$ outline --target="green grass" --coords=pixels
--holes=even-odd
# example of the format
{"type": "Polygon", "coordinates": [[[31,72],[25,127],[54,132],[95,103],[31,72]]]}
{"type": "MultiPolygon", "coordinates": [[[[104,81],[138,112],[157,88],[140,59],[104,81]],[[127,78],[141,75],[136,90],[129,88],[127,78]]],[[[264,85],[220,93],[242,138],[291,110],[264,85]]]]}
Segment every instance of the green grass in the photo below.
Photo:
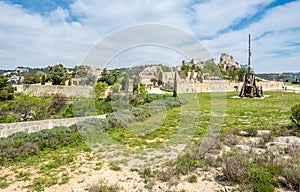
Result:
{"type": "Polygon", "coordinates": [[[236,94],[232,93],[227,93],[227,104],[226,111],[227,115],[225,119],[224,128],[234,128],[245,129],[249,128],[264,129],[271,129],[279,125],[286,125],[290,123],[291,107],[293,105],[300,101],[300,96],[294,93],[282,92],[265,92],[264,95],[269,95],[270,97],[263,99],[252,99],[248,98],[240,99],[234,99],[230,97],[236,94]]]}
{"type": "MultiPolygon", "coordinates": [[[[126,159],[136,159],[147,160],[149,152],[148,150],[157,151],[163,149],[167,154],[169,146],[180,144],[184,144],[189,145],[194,138],[202,138],[207,132],[207,130],[213,128],[218,124],[224,132],[231,129],[243,129],[247,130],[264,129],[272,129],[279,126],[286,126],[290,124],[291,106],[300,102],[300,96],[294,93],[282,92],[266,92],[263,94],[271,96],[264,99],[248,99],[250,98],[236,99],[230,97],[239,95],[236,93],[209,93],[187,94],[179,95],[188,101],[188,104],[155,114],[149,118],[142,122],[137,122],[129,124],[126,128],[116,128],[109,131],[98,134],[93,133],[85,143],[62,147],[55,150],[48,150],[42,151],[37,155],[29,157],[19,162],[8,163],[5,167],[12,167],[16,168],[16,180],[28,180],[31,176],[26,169],[31,168],[38,170],[38,177],[32,180],[31,190],[41,191],[50,186],[56,184],[63,184],[69,182],[70,176],[64,170],[66,166],[73,166],[76,171],[75,162],[76,157],[80,152],[88,153],[93,152],[89,146],[93,146],[101,152],[101,157],[109,161],[116,161],[116,156],[120,162],[110,164],[110,168],[117,171],[121,169],[120,164],[126,165],[126,159]],[[213,109],[216,116],[211,115],[213,109]],[[65,173],[61,177],[58,173],[65,173]]],[[[175,167],[179,173],[184,172],[189,172],[195,167],[203,166],[203,162],[198,158],[182,156],[182,160],[175,167]]],[[[11,183],[2,175],[0,175],[0,188],[6,188],[11,183]]],[[[155,163],[159,156],[150,156],[151,164],[155,163]]],[[[93,169],[100,170],[103,163],[98,163],[93,169]]],[[[90,162],[93,157],[85,156],[90,162]]]]}
{"type": "Polygon", "coordinates": [[[7,180],[5,175],[4,177],[3,175],[3,178],[1,175],[0,180],[0,189],[3,189],[7,188],[10,184],[7,180]]]}

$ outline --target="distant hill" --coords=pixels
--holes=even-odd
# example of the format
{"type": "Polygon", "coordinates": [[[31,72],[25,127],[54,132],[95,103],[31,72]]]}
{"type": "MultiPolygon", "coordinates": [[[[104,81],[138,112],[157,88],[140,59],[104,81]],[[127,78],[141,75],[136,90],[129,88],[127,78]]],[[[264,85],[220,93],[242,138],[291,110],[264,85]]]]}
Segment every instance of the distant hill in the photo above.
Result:
{"type": "Polygon", "coordinates": [[[286,73],[266,73],[256,74],[257,77],[268,80],[274,80],[278,81],[291,82],[297,80],[295,79],[300,79],[300,72],[292,73],[288,72],[286,73]]]}

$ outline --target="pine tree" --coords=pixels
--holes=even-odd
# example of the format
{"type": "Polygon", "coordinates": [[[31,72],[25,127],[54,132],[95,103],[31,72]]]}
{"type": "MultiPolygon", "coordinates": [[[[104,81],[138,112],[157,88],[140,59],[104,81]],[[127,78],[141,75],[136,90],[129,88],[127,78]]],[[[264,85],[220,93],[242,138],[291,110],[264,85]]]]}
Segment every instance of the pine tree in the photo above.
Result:
{"type": "Polygon", "coordinates": [[[175,71],[174,82],[173,95],[173,97],[177,97],[177,74],[175,71]]]}

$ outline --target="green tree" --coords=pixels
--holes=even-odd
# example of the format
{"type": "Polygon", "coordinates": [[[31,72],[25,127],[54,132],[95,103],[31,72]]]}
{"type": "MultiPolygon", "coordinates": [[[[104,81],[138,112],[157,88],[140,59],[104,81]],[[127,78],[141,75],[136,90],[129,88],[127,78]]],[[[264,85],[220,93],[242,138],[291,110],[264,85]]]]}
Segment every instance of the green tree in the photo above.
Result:
{"type": "Polygon", "coordinates": [[[145,84],[141,84],[139,87],[139,93],[144,94],[148,93],[147,92],[146,89],[146,85],[145,84]]]}
{"type": "Polygon", "coordinates": [[[156,85],[157,81],[157,79],[156,78],[152,78],[151,77],[150,82],[154,84],[152,85],[156,85]]]}
{"type": "Polygon", "coordinates": [[[52,83],[54,85],[59,85],[68,78],[67,69],[61,64],[60,64],[53,66],[49,66],[49,79],[52,83]]]}
{"type": "Polygon", "coordinates": [[[190,69],[189,65],[182,65],[181,67],[181,71],[182,75],[183,75],[187,76],[189,71],[190,71],[190,69]]]}
{"type": "Polygon", "coordinates": [[[292,122],[299,128],[300,131],[300,104],[297,104],[291,107],[292,114],[291,117],[292,122]]]}
{"type": "Polygon", "coordinates": [[[72,71],[72,77],[77,78],[82,78],[86,77],[91,69],[89,66],[81,65],[77,66],[75,66],[72,71]]]}
{"type": "Polygon", "coordinates": [[[134,76],[136,75],[132,76],[133,80],[133,93],[139,93],[140,80],[139,76],[134,76]]]}
{"type": "Polygon", "coordinates": [[[83,80],[84,85],[93,85],[95,83],[96,79],[96,77],[90,72],[89,71],[83,80]]]}
{"type": "Polygon", "coordinates": [[[232,81],[238,80],[238,75],[236,70],[230,70],[229,69],[228,74],[229,79],[234,80],[232,81]]]}
{"type": "Polygon", "coordinates": [[[6,78],[2,75],[0,75],[0,100],[12,100],[13,98],[13,96],[15,88],[8,84],[8,79],[6,78]]]}
{"type": "Polygon", "coordinates": [[[72,84],[72,79],[70,77],[68,80],[68,86],[71,86],[72,84]]]}
{"type": "Polygon", "coordinates": [[[177,72],[175,72],[174,83],[173,93],[173,97],[177,97],[177,72]]]}
{"type": "Polygon", "coordinates": [[[108,71],[107,70],[105,67],[103,71],[101,74],[101,76],[98,81],[103,82],[105,82],[110,86],[117,82],[120,72],[118,70],[108,71]]]}
{"type": "Polygon", "coordinates": [[[28,74],[24,76],[24,78],[23,83],[26,84],[35,84],[40,82],[40,80],[39,76],[31,74],[28,74]]]}
{"type": "Polygon", "coordinates": [[[114,92],[118,92],[120,88],[120,84],[119,83],[115,83],[115,84],[111,86],[112,91],[114,92]]]}
{"type": "Polygon", "coordinates": [[[38,120],[46,118],[47,115],[51,115],[50,114],[48,110],[50,108],[49,106],[51,102],[54,99],[50,98],[46,98],[48,99],[43,98],[33,97],[28,95],[22,94],[15,97],[16,107],[17,108],[15,112],[21,116],[22,121],[34,120],[38,120]]]}
{"type": "Polygon", "coordinates": [[[162,72],[159,72],[158,82],[157,80],[157,82],[158,86],[162,85],[162,72]]]}
{"type": "MultiPolygon", "coordinates": [[[[240,81],[243,81],[244,75],[246,75],[248,73],[248,69],[246,68],[242,68],[238,69],[236,73],[237,73],[237,77],[238,79],[236,80],[240,81]]],[[[250,69],[250,73],[253,73],[252,69],[251,71],[250,69]]]]}
{"type": "Polygon", "coordinates": [[[41,85],[45,85],[46,81],[46,78],[44,74],[41,79],[41,85]]]}
{"type": "Polygon", "coordinates": [[[105,93],[108,87],[107,83],[106,82],[102,82],[101,81],[97,82],[94,86],[95,94],[96,98],[100,98],[105,96],[105,93]]]}
{"type": "Polygon", "coordinates": [[[218,65],[217,65],[213,62],[206,62],[202,70],[203,73],[207,73],[210,74],[210,77],[217,77],[222,78],[222,72],[220,70],[218,65]]]}

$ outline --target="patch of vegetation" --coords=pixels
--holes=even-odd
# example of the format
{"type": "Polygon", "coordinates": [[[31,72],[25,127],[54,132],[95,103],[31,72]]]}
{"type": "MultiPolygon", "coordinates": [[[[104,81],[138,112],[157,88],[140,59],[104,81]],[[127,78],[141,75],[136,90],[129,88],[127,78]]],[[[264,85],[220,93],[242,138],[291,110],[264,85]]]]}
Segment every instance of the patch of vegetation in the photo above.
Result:
{"type": "Polygon", "coordinates": [[[3,189],[7,188],[9,186],[9,182],[7,180],[5,176],[1,177],[0,178],[0,188],[3,189]]]}
{"type": "Polygon", "coordinates": [[[284,177],[284,181],[283,179],[282,182],[288,189],[298,191],[300,190],[300,165],[294,164],[290,164],[285,166],[282,172],[282,176],[284,177]]]}
{"type": "Polygon", "coordinates": [[[161,85],[160,90],[168,92],[173,92],[174,88],[169,86],[162,86],[161,85]]]}
{"type": "Polygon", "coordinates": [[[111,163],[110,165],[109,163],[109,168],[114,171],[121,171],[121,167],[118,166],[118,165],[111,163]]]}
{"type": "Polygon", "coordinates": [[[16,177],[18,181],[25,181],[30,179],[31,173],[23,171],[21,171],[17,173],[16,177]]]}
{"type": "Polygon", "coordinates": [[[101,180],[97,183],[99,184],[95,184],[90,187],[88,191],[91,192],[117,192],[121,191],[122,188],[116,184],[109,184],[103,180],[101,180]]]}
{"type": "Polygon", "coordinates": [[[195,175],[190,175],[192,176],[188,177],[188,182],[191,183],[197,183],[197,176],[195,175]]]}
{"type": "Polygon", "coordinates": [[[150,167],[149,167],[142,169],[139,173],[140,176],[142,176],[140,177],[144,179],[144,183],[146,183],[146,184],[151,182],[151,181],[154,176],[152,171],[150,167]]]}
{"type": "Polygon", "coordinates": [[[49,187],[53,185],[57,184],[58,178],[57,176],[49,175],[45,176],[40,176],[35,178],[33,182],[33,185],[31,186],[34,190],[39,192],[40,191],[44,191],[45,187],[49,187]]]}
{"type": "Polygon", "coordinates": [[[241,184],[246,183],[247,185],[250,181],[250,178],[248,170],[251,162],[249,162],[249,155],[242,154],[241,152],[235,151],[234,152],[230,152],[225,154],[223,158],[224,160],[223,164],[222,171],[227,180],[241,184]]]}
{"type": "Polygon", "coordinates": [[[43,151],[55,150],[62,147],[72,145],[76,145],[83,142],[83,140],[76,127],[77,126],[71,127],[56,127],[52,129],[48,130],[44,130],[30,134],[22,132],[16,133],[6,138],[2,138],[0,144],[0,159],[1,165],[17,161],[22,161],[31,156],[36,155],[43,151]]]}
{"type": "Polygon", "coordinates": [[[300,131],[300,104],[295,104],[297,105],[292,106],[291,110],[292,112],[291,119],[292,121],[298,128],[300,131]]]}

